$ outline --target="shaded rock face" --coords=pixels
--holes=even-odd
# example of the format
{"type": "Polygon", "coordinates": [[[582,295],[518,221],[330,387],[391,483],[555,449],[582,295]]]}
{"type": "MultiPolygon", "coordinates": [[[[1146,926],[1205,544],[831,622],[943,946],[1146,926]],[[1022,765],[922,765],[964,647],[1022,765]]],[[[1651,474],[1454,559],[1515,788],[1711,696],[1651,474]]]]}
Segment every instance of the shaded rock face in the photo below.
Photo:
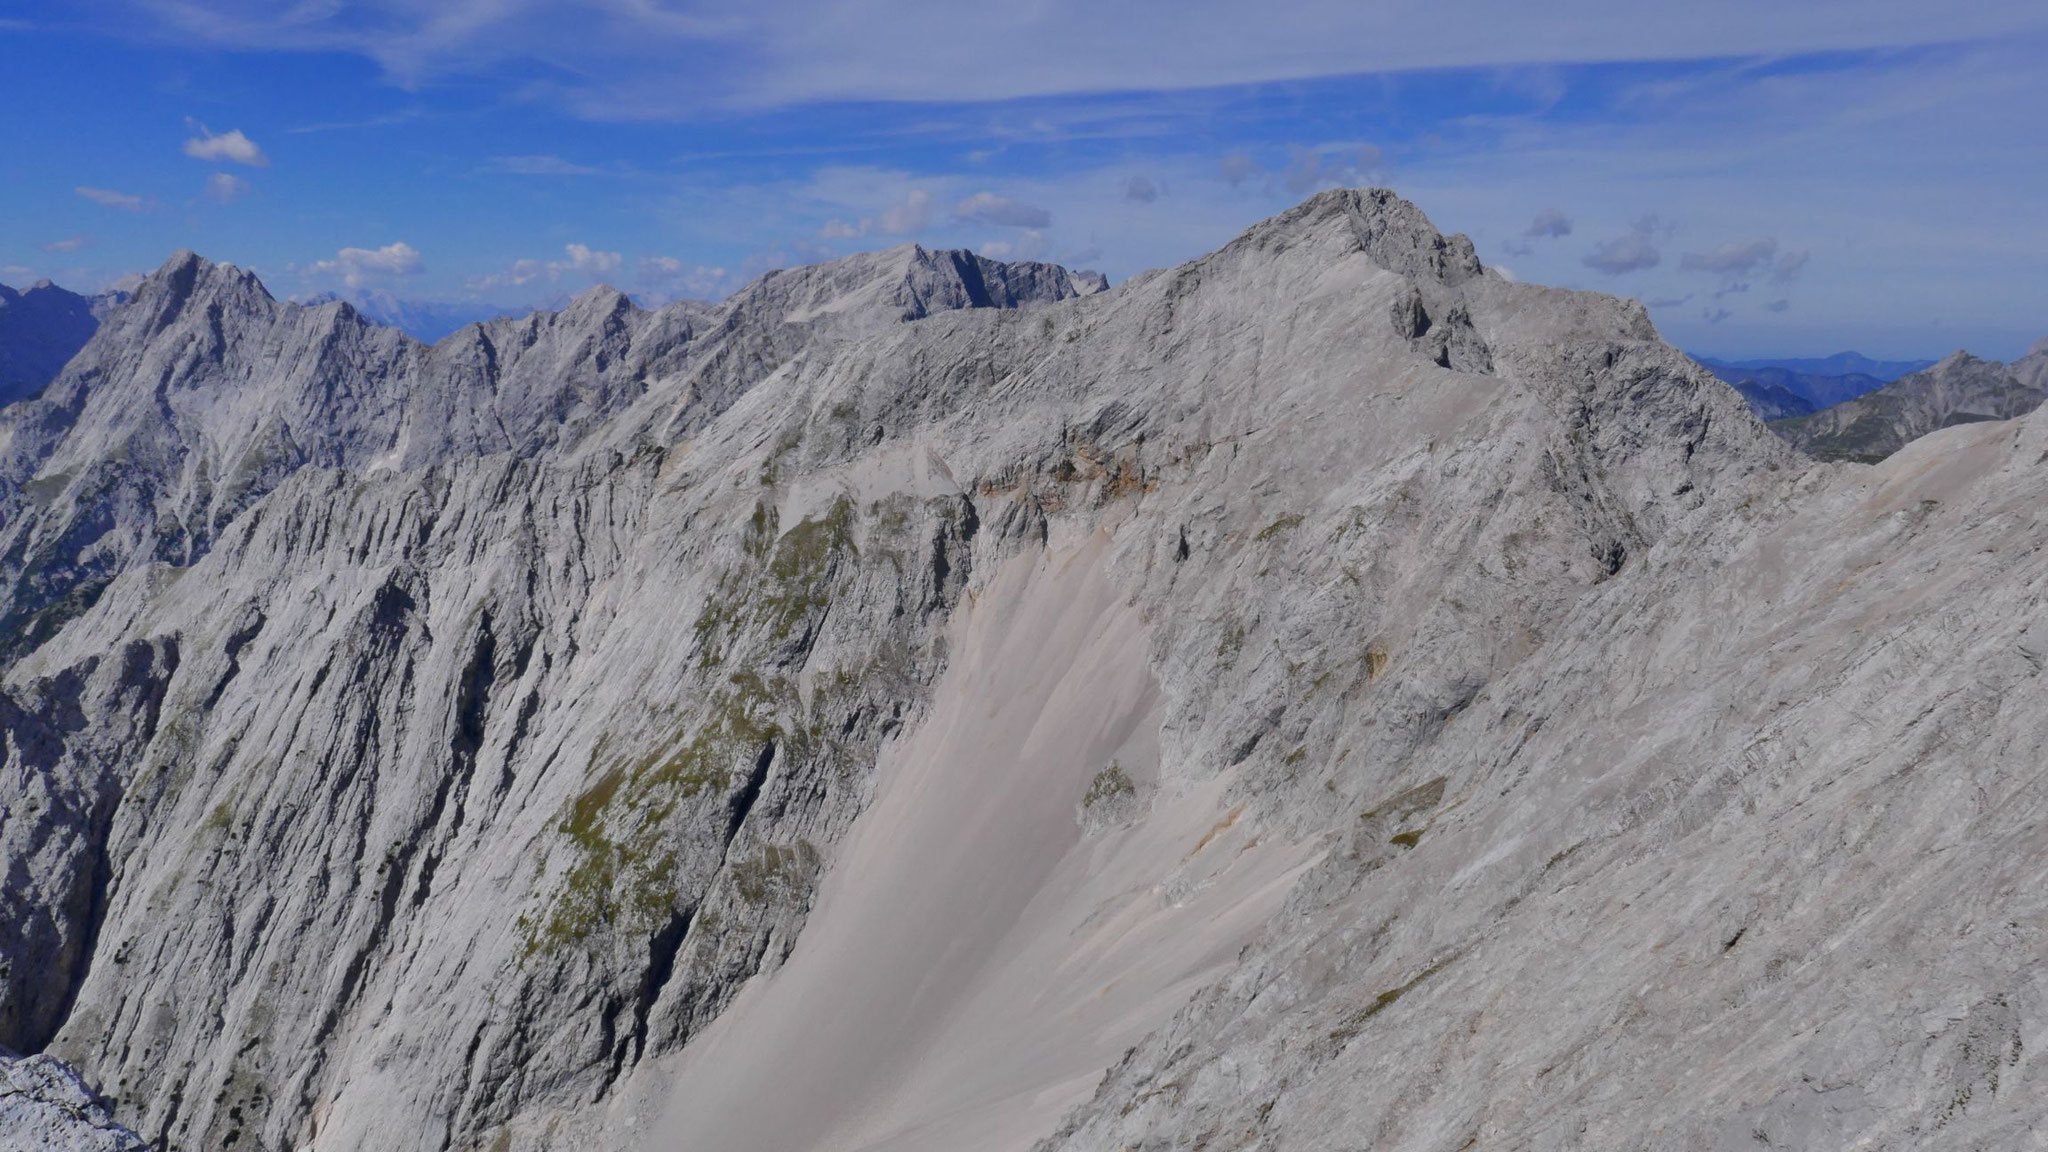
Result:
{"type": "MultiPolygon", "coordinates": [[[[1811,415],[1817,407],[1814,402],[1785,385],[1760,378],[1745,377],[1729,382],[1747,402],[1751,409],[1759,418],[1767,421],[1811,415]]],[[[1880,386],[1873,380],[1873,387],[1880,386]]]]}
{"type": "Polygon", "coordinates": [[[92,336],[101,317],[122,302],[125,294],[114,292],[85,297],[43,281],[21,292],[0,284],[0,406],[35,396],[43,390],[92,336]]]}
{"type": "Polygon", "coordinates": [[[69,1059],[115,1095],[131,1127],[185,1148],[657,1148],[717,1125],[666,1122],[666,1106],[733,1108],[732,1132],[798,1132],[802,1147],[1344,1148],[2012,1145],[2042,1122],[2043,908],[2041,570],[2044,418],[1942,431],[1875,467],[1812,464],[1763,428],[1737,394],[1660,340],[1639,304],[1504,281],[1390,192],[1331,191],[1256,227],[1210,257],[1106,290],[1065,271],[906,248],[767,277],[723,304],[644,312],[601,290],[557,314],[472,327],[429,349],[333,307],[292,309],[236,270],[178,258],[148,281],[41,399],[6,410],[0,480],[9,611],[35,621],[4,676],[0,778],[0,1042],[69,1059]],[[825,1045],[801,1066],[833,1092],[705,1101],[736,1021],[789,1022],[834,986],[803,948],[812,915],[850,950],[938,977],[885,1036],[788,1027],[738,1054],[775,1069],[781,1043],[825,1045]],[[943,775],[999,712],[1007,737],[996,785],[1072,842],[1038,881],[907,816],[928,781],[1004,841],[1004,815],[943,775]],[[842,866],[914,878],[921,906],[986,916],[985,877],[1036,937],[1027,968],[1089,975],[1082,1003],[1033,1001],[979,928],[922,952],[842,866]],[[1061,700],[1060,668],[1034,679],[1004,658],[1036,651],[1089,671],[1069,764],[1003,685],[1061,700]],[[1220,891],[1262,911],[1242,933],[1179,935],[1172,908],[1209,909],[1220,891]],[[975,1031],[973,1021],[1066,1014],[1089,1027],[975,1031]],[[922,1058],[1015,1073],[993,1088],[922,1058]],[[1148,965],[1201,943],[1200,964],[1160,975],[1148,965]],[[833,1059],[859,1063],[861,1093],[832,1082],[833,1059]]]}
{"type": "Polygon", "coordinates": [[[1936,430],[1963,423],[2011,419],[2034,411],[2048,395],[2048,350],[2038,346],[2026,356],[2009,364],[1985,361],[1960,351],[1930,368],[1904,376],[1893,383],[1848,402],[1801,419],[1788,419],[1773,428],[1789,441],[1819,459],[1870,462],[1887,457],[1912,440],[1936,430]]]}

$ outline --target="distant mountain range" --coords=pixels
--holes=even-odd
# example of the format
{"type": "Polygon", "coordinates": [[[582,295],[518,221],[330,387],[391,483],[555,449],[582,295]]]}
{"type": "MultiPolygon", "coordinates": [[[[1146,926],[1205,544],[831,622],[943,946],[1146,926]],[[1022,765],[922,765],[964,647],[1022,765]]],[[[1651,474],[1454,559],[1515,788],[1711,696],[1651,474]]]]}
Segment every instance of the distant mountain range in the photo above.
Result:
{"type": "Polygon", "coordinates": [[[1852,351],[1815,359],[1757,360],[1731,362],[1696,356],[1697,362],[1738,390],[1762,419],[1768,420],[1804,416],[1869,393],[1902,376],[1931,366],[1934,361],[1876,361],[1852,351]]]}
{"type": "Polygon", "coordinates": [[[1821,411],[1773,422],[1773,430],[1819,459],[1872,462],[1890,455],[1912,440],[1939,429],[1964,423],[2015,418],[2037,409],[2048,396],[2048,338],[2036,343],[2027,355],[2009,364],[1985,360],[1960,351],[1924,370],[1917,371],[1868,394],[1821,411]]]}
{"type": "Polygon", "coordinates": [[[1936,360],[1875,360],[1855,351],[1846,351],[1819,358],[1770,358],[1730,361],[1701,357],[1694,358],[1711,369],[1727,369],[1738,373],[1775,369],[1805,375],[1828,377],[1869,376],[1888,383],[1906,375],[1932,366],[1936,360]]]}
{"type": "Polygon", "coordinates": [[[37,395],[90,339],[103,315],[127,297],[124,293],[110,292],[92,296],[80,295],[42,280],[21,292],[0,283],[0,406],[37,395]]]}

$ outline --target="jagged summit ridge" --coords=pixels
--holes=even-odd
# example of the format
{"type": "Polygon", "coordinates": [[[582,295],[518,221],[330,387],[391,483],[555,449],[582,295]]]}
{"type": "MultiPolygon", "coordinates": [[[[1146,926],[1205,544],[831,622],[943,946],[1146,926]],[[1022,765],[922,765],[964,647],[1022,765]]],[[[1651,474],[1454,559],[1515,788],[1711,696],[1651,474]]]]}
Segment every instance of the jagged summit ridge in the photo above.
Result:
{"type": "Polygon", "coordinates": [[[202,330],[111,331],[66,396],[164,391],[180,420],[159,433],[37,406],[8,434],[50,446],[23,484],[0,473],[16,555],[104,565],[100,591],[51,616],[0,682],[1,793],[7,906],[0,951],[17,958],[0,987],[0,1043],[49,1048],[116,1092],[131,1127],[181,1145],[379,1149],[398,1130],[453,1148],[919,1148],[1334,1147],[1360,1138],[1420,1149],[1529,1137],[1538,1146],[1710,1146],[1767,1131],[1778,1144],[1906,1143],[1928,1132],[1994,1144],[2041,1118],[2011,1036],[2044,1008],[2027,963],[2038,909],[1984,893],[2046,892],[2017,800],[2043,744],[2039,645],[2026,629],[2042,420],[1946,431],[1873,470],[1806,463],[1623,300],[1503,281],[1388,192],[1323,195],[1198,261],[1033,309],[929,306],[974,296],[962,267],[913,248],[771,277],[714,309],[642,312],[595,295],[581,311],[486,323],[435,347],[260,301],[221,317],[226,356],[181,375],[202,330]],[[277,412],[293,446],[242,504],[211,497],[245,430],[277,412]],[[1935,559],[1969,596],[1934,614],[1905,587],[1935,559]],[[1866,1094],[1816,1115],[1812,1071],[1866,1094]]]}
{"type": "Polygon", "coordinates": [[[969,255],[905,248],[763,277],[720,306],[683,301],[650,313],[613,287],[593,287],[562,310],[471,325],[431,347],[364,320],[345,301],[306,306],[277,301],[251,272],[181,251],[143,281],[43,396],[0,417],[0,473],[12,481],[17,510],[0,519],[0,546],[19,559],[0,568],[0,620],[19,637],[6,651],[24,651],[134,559],[189,561],[209,548],[215,532],[298,467],[413,469],[499,451],[545,456],[570,450],[603,427],[626,439],[699,427],[811,339],[844,336],[954,308],[1005,308],[1072,298],[1080,281],[1056,265],[1000,263],[969,255]],[[106,502],[109,487],[133,493],[110,532],[80,537],[76,525],[99,514],[80,507],[81,500],[106,502]],[[640,414],[622,428],[612,422],[638,405],[640,414]],[[32,483],[43,498],[19,499],[32,483]]]}

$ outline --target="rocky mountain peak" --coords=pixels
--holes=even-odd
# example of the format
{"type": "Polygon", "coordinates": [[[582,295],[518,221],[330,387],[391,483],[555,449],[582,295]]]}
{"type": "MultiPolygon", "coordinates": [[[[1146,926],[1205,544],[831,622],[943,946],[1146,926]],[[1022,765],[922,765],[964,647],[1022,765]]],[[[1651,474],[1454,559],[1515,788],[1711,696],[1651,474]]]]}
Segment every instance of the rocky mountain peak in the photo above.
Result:
{"type": "MultiPolygon", "coordinates": [[[[1456,1148],[1522,1132],[1542,1147],[1907,1146],[2005,1146],[2043,1120],[2025,1022],[2048,1011],[2039,969],[2037,813],[2024,799],[2048,741],[2036,606],[2045,417],[1926,444],[1908,466],[1817,468],[1770,435],[1728,389],[1660,340],[1637,304],[1487,276],[1466,242],[1383,189],[1321,194],[1202,259],[1098,292],[1077,272],[910,246],[762,276],[725,302],[640,310],[607,289],[429,347],[331,308],[286,306],[202,260],[173,261],[41,397],[0,413],[0,877],[0,1045],[43,1051],[117,1093],[116,1117],[161,1145],[365,1152],[403,1139],[445,1149],[729,1149],[1331,1147],[1366,1132],[1387,1146],[1456,1148]],[[1929,612],[1930,579],[1965,590],[1929,612]]],[[[90,1095],[42,1061],[23,1069],[52,1100],[90,1095]]]]}
{"type": "Polygon", "coordinates": [[[1384,187],[1360,189],[1336,188],[1314,195],[1297,206],[1247,231],[1233,245],[1280,248],[1318,238],[1349,237],[1351,244],[1383,269],[1454,286],[1484,272],[1471,240],[1462,234],[1443,235],[1417,206],[1384,187]]]}
{"type": "Polygon", "coordinates": [[[278,304],[255,274],[230,264],[216,263],[187,250],[175,254],[136,285],[127,304],[107,319],[108,324],[134,326],[152,336],[178,325],[184,317],[232,314],[243,316],[268,315],[278,304]]]}

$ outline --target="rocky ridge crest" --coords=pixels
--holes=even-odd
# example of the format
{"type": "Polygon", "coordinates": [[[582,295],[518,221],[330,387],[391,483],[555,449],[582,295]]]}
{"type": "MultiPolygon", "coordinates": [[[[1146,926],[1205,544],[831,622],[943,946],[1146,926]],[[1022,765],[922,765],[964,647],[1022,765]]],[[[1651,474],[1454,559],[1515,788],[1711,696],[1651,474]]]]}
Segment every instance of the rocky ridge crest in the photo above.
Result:
{"type": "MultiPolygon", "coordinates": [[[[45,396],[0,417],[0,518],[11,612],[41,621],[6,672],[0,1043],[63,1056],[112,1091],[133,1128],[181,1147],[378,1148],[400,1131],[444,1149],[660,1146],[657,1101],[697,1099],[689,1053],[717,1053],[742,986],[771,1001],[890,758],[974,696],[975,629],[1022,567],[1084,564],[1141,647],[1157,761],[1126,775],[1133,807],[1084,828],[1072,816],[1104,764],[1042,766],[1074,790],[1043,798],[1086,861],[1193,813],[1207,833],[1108,878],[1133,895],[1077,908],[1076,958],[1123,909],[1170,909],[1265,868],[1257,931],[1196,989],[1160,983],[1105,1029],[1127,1054],[1041,1053],[1060,1076],[935,1116],[915,1093],[924,1033],[844,1057],[879,1074],[874,1110],[800,1116],[810,1147],[989,1146],[996,1114],[1057,1149],[1200,1146],[1573,1146],[2005,1139],[2042,1120],[2029,1022],[2042,1019],[2040,855],[2024,851],[2044,734],[2040,648],[2025,607],[2038,592],[2041,418],[1942,432],[1877,467],[1808,464],[1763,428],[1735,393],[1660,340],[1640,304],[1504,281],[1388,191],[1323,193],[1200,260],[1093,294],[1071,273],[902,249],[765,278],[724,304],[644,312],[600,289],[558,314],[477,326],[429,349],[326,308],[279,306],[246,274],[181,257],[150,280],[45,396]],[[1076,1096],[1072,1063],[1109,1072],[1076,1096]]],[[[789,1109],[768,1082],[731,1112],[789,1109]]]]}

